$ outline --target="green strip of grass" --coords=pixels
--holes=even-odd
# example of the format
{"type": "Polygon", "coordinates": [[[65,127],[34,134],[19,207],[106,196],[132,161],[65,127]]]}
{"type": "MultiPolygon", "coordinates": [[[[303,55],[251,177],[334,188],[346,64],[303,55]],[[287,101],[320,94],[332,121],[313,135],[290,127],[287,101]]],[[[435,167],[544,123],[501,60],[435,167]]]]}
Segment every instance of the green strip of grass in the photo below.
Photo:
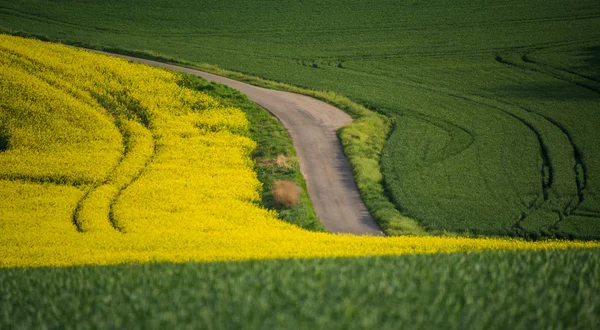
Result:
{"type": "Polygon", "coordinates": [[[43,268],[35,269],[0,269],[0,328],[151,328],[188,327],[212,329],[268,329],[279,328],[302,329],[548,329],[594,329],[600,324],[600,262],[597,250],[569,250],[569,251],[470,253],[336,259],[280,260],[225,263],[124,265],[107,267],[43,268]]]}
{"type": "Polygon", "coordinates": [[[245,112],[250,124],[250,137],[257,142],[257,146],[252,155],[255,164],[254,169],[263,185],[261,194],[263,206],[276,210],[281,219],[309,230],[318,231],[326,231],[316,215],[308,196],[305,182],[296,159],[296,154],[289,136],[282,124],[265,110],[251,101],[242,93],[225,85],[209,82],[203,78],[183,73],[179,73],[182,77],[182,82],[186,87],[201,91],[217,99],[224,105],[238,108],[245,112]],[[302,189],[298,205],[289,207],[276,203],[273,197],[273,183],[278,180],[287,180],[297,182],[302,189]],[[286,156],[286,166],[277,165],[276,159],[280,155],[286,156]]]}

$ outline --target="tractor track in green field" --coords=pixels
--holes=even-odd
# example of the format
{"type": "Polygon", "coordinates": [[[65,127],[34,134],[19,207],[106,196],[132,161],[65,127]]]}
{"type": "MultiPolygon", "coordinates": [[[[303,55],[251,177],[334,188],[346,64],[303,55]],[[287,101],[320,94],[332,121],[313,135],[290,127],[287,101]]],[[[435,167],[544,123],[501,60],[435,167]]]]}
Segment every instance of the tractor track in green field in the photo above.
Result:
{"type": "Polygon", "coordinates": [[[600,80],[593,77],[584,75],[570,70],[567,70],[544,63],[533,60],[530,56],[533,53],[551,47],[546,47],[527,52],[521,55],[521,60],[525,63],[531,64],[535,67],[528,68],[532,71],[548,75],[555,78],[578,86],[600,94],[600,80]],[[575,80],[580,78],[583,82],[575,80]],[[572,77],[577,79],[568,79],[572,77]],[[539,70],[535,68],[539,66],[539,70]]]}
{"type": "MultiPolygon", "coordinates": [[[[503,100],[491,99],[481,95],[465,95],[458,91],[431,87],[420,82],[408,79],[404,79],[401,83],[410,87],[417,88],[462,100],[495,110],[517,121],[524,126],[535,136],[539,146],[540,158],[542,162],[540,170],[541,195],[529,201],[521,201],[524,208],[519,219],[515,220],[512,226],[513,230],[520,231],[521,224],[534,212],[547,209],[557,214],[558,220],[548,227],[552,230],[556,229],[559,223],[576,211],[583,201],[587,180],[587,168],[583,160],[580,148],[576,145],[570,132],[561,124],[549,117],[522,106],[513,104],[503,100]],[[554,196],[552,192],[556,171],[550,156],[552,149],[545,140],[543,132],[533,122],[518,114],[518,111],[539,118],[554,130],[565,136],[569,144],[568,149],[573,150],[574,165],[572,171],[577,190],[573,194],[573,198],[567,202],[557,202],[562,205],[560,210],[556,210],[553,206],[543,206],[554,204],[554,196]]],[[[438,120],[418,113],[418,111],[405,109],[403,114],[418,118],[443,129],[452,135],[444,125],[434,124],[438,120]]],[[[499,63],[519,67],[504,59],[500,54],[494,58],[499,63]]],[[[442,161],[448,157],[455,156],[467,149],[472,144],[468,144],[454,153],[437,161],[442,161]]],[[[376,74],[350,69],[370,76],[376,74]]],[[[493,191],[490,183],[486,183],[489,190],[493,191]]],[[[384,80],[384,76],[376,75],[384,80]]]]}
{"type": "MultiPolygon", "coordinates": [[[[561,211],[555,211],[559,219],[551,227],[551,229],[557,229],[559,224],[567,217],[574,214],[585,199],[585,192],[588,185],[588,170],[583,158],[581,150],[574,141],[573,136],[566,127],[550,117],[543,115],[525,108],[521,106],[524,110],[537,114],[556,127],[569,141],[573,154],[574,165],[572,169],[577,189],[575,196],[568,202],[564,206],[561,211]]],[[[562,72],[592,82],[596,80],[576,73],[534,61],[528,56],[534,52],[551,47],[540,48],[520,54],[518,57],[523,63],[516,63],[501,55],[496,55],[495,60],[500,63],[514,68],[518,70],[527,70],[547,75],[554,78],[589,90],[596,93],[600,93],[600,89],[588,83],[581,83],[565,77],[555,72],[562,72]]],[[[599,217],[597,215],[590,217],[599,217]]]]}
{"type": "Polygon", "coordinates": [[[120,31],[103,28],[95,27],[91,27],[83,25],[62,21],[50,18],[32,14],[14,9],[2,7],[0,7],[0,12],[8,13],[8,14],[21,17],[35,21],[41,22],[48,23],[48,22],[63,26],[70,27],[74,27],[81,30],[88,31],[100,31],[116,33],[120,31]]]}

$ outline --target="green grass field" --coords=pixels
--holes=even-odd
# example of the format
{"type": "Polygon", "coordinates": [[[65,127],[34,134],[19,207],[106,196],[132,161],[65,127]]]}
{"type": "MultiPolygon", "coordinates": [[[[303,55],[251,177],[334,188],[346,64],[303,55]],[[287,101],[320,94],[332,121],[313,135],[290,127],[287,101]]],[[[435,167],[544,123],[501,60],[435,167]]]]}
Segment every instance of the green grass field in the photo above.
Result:
{"type": "Polygon", "coordinates": [[[522,1],[510,0],[492,4],[487,1],[345,1],[221,1],[141,0],[102,2],[17,0],[0,4],[0,27],[12,31],[21,31],[74,44],[141,51],[191,62],[216,64],[224,68],[313,89],[335,91],[392,117],[396,125],[383,151],[381,163],[388,195],[402,213],[419,221],[428,231],[494,235],[514,235],[532,238],[553,237],[600,239],[600,115],[600,3],[595,0],[522,1]]]}
{"type": "Polygon", "coordinates": [[[227,263],[125,265],[120,266],[22,269],[0,269],[0,328],[103,328],[162,329],[173,326],[213,329],[447,329],[594,329],[600,325],[600,261],[597,250],[416,255],[397,257],[280,260],[227,263]]]}

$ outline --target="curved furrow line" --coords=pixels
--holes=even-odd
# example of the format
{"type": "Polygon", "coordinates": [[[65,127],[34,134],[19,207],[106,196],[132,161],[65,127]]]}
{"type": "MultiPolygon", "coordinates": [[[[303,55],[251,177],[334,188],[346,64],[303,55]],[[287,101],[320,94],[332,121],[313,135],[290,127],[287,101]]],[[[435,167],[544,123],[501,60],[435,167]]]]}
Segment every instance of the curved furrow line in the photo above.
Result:
{"type": "Polygon", "coordinates": [[[561,130],[568,140],[573,150],[573,155],[575,163],[573,167],[573,171],[575,175],[575,179],[577,188],[577,204],[571,209],[565,207],[563,215],[569,215],[573,213],[581,204],[585,198],[584,194],[587,187],[588,178],[588,174],[587,167],[583,160],[581,151],[579,147],[575,143],[571,134],[562,124],[555,120],[545,115],[539,114],[541,116],[561,130]]]}
{"type": "MultiPolygon", "coordinates": [[[[555,229],[561,221],[567,216],[572,214],[581,204],[585,197],[585,190],[587,186],[588,178],[588,172],[587,167],[583,159],[581,150],[574,141],[573,137],[566,127],[552,118],[521,106],[518,107],[524,110],[537,115],[543,118],[557,128],[568,140],[571,146],[572,151],[575,164],[572,169],[574,174],[575,182],[577,189],[576,197],[570,201],[564,206],[563,211],[559,213],[559,219],[553,226],[555,229]],[[573,205],[576,198],[577,204],[573,205]]],[[[524,68],[498,55],[497,54],[496,60],[501,63],[519,69],[525,69],[552,76],[553,77],[569,83],[574,83],[574,82],[549,74],[542,70],[534,70],[531,68],[524,68]]],[[[522,60],[527,55],[521,55],[522,60]]],[[[576,85],[586,88],[588,88],[576,83],[576,85]]],[[[600,92],[596,90],[592,89],[594,92],[600,92]]],[[[514,106],[518,106],[508,103],[507,104],[514,106]]],[[[533,64],[535,62],[528,62],[533,64]]]]}
{"type": "Polygon", "coordinates": [[[592,77],[587,76],[568,70],[558,67],[553,66],[549,64],[536,61],[530,58],[530,54],[546,49],[551,47],[546,47],[532,50],[521,55],[521,59],[524,63],[533,65],[532,66],[531,70],[548,75],[563,81],[574,84],[580,87],[584,88],[600,94],[600,81],[592,77]],[[577,79],[581,79],[585,82],[578,82],[572,79],[568,79],[568,75],[577,79]]]}
{"type": "Polygon", "coordinates": [[[125,150],[121,160],[111,173],[105,182],[91,188],[79,202],[73,213],[73,222],[78,231],[82,232],[116,230],[121,231],[125,230],[118,223],[114,215],[113,207],[124,189],[125,189],[140,177],[144,170],[153,161],[156,149],[154,138],[148,129],[139,123],[131,120],[123,120],[119,125],[124,137],[124,144],[125,150]]]}
{"type": "Polygon", "coordinates": [[[498,106],[493,105],[487,102],[483,102],[464,95],[458,94],[458,92],[432,88],[423,85],[421,86],[414,86],[430,91],[442,94],[463,100],[472,103],[498,110],[518,121],[525,126],[535,135],[540,147],[540,156],[542,160],[542,165],[540,170],[540,174],[542,183],[544,201],[547,201],[549,197],[549,190],[552,186],[554,179],[554,169],[549,154],[549,149],[543,138],[541,133],[533,124],[511,112],[498,106]]]}
{"type": "Polygon", "coordinates": [[[474,134],[464,127],[439,118],[435,118],[418,112],[417,111],[406,108],[402,110],[402,115],[414,117],[440,129],[446,132],[452,140],[446,144],[442,150],[441,155],[437,157],[433,157],[427,161],[429,164],[438,163],[458,155],[471,146],[474,142],[474,134]],[[461,136],[466,137],[461,139],[461,136]]]}
{"type": "Polygon", "coordinates": [[[0,174],[0,180],[11,181],[15,181],[27,183],[46,184],[51,184],[65,186],[82,187],[80,186],[92,185],[95,183],[91,180],[75,179],[71,178],[65,175],[63,176],[53,176],[49,177],[39,176],[24,175],[16,173],[17,174],[0,174]]]}
{"type": "Polygon", "coordinates": [[[97,186],[95,186],[87,190],[83,197],[78,201],[73,211],[71,219],[73,224],[77,231],[77,232],[81,233],[85,232],[84,228],[82,227],[82,223],[80,219],[79,220],[83,201],[87,200],[87,199],[90,194],[97,186]]]}
{"type": "Polygon", "coordinates": [[[588,78],[578,74],[576,74],[544,64],[539,64],[539,63],[529,59],[526,55],[522,55],[521,60],[525,63],[530,64],[538,66],[547,66],[547,70],[538,70],[532,69],[532,71],[548,75],[552,77],[566,82],[571,83],[596,93],[600,93],[600,87],[596,86],[596,81],[588,79],[588,78]],[[580,79],[591,80],[587,82],[581,82],[569,79],[564,77],[563,75],[569,75],[574,76],[580,79]],[[556,73],[552,71],[559,71],[563,74],[556,73]]]}
{"type": "Polygon", "coordinates": [[[117,194],[114,197],[110,203],[109,208],[108,218],[110,223],[112,227],[122,232],[125,232],[125,228],[120,224],[116,217],[115,212],[115,207],[117,203],[123,192],[140,178],[146,171],[150,165],[155,161],[158,151],[156,137],[149,134],[150,140],[152,145],[151,148],[151,154],[147,155],[147,159],[137,173],[127,182],[120,187],[117,194]]]}
{"type": "MultiPolygon", "coordinates": [[[[84,211],[84,203],[90,199],[90,195],[100,187],[107,184],[108,180],[107,180],[102,183],[98,184],[97,183],[93,184],[91,188],[89,188],[81,199],[77,203],[73,211],[72,216],[72,222],[78,232],[83,233],[90,229],[85,225],[86,221],[81,219],[87,215],[83,215],[84,211]]],[[[115,125],[118,127],[122,137],[123,143],[123,147],[124,151],[114,168],[109,172],[108,177],[115,173],[117,169],[123,161],[127,152],[127,144],[125,136],[126,132],[122,129],[121,125],[115,125]]],[[[85,213],[88,213],[86,206],[85,208],[85,213]]],[[[119,118],[114,117],[116,122],[119,118]]],[[[108,114],[110,112],[107,110],[108,114]]]]}
{"type": "Polygon", "coordinates": [[[528,55],[536,51],[532,51],[522,56],[523,62],[547,68],[551,70],[563,73],[569,75],[575,76],[580,79],[587,80],[589,85],[578,83],[564,77],[559,74],[552,74],[548,72],[541,72],[545,70],[536,71],[541,73],[545,73],[555,78],[571,83],[575,84],[581,87],[589,89],[595,92],[600,93],[600,87],[598,84],[600,80],[591,76],[584,75],[573,71],[558,67],[553,66],[549,64],[541,62],[531,59],[528,55]]]}
{"type": "Polygon", "coordinates": [[[576,73],[571,72],[545,64],[541,64],[527,57],[527,54],[534,52],[532,51],[519,55],[519,60],[523,63],[516,63],[509,60],[504,56],[498,54],[495,56],[495,60],[500,63],[514,67],[522,70],[526,70],[546,75],[591,91],[595,93],[600,93],[600,86],[598,86],[597,81],[589,79],[589,78],[576,73]],[[582,82],[566,78],[565,75],[570,75],[576,77],[576,79],[588,80],[586,82],[582,82]],[[545,66],[546,69],[539,68],[545,66]],[[556,71],[560,71],[562,73],[557,73],[556,71]]]}

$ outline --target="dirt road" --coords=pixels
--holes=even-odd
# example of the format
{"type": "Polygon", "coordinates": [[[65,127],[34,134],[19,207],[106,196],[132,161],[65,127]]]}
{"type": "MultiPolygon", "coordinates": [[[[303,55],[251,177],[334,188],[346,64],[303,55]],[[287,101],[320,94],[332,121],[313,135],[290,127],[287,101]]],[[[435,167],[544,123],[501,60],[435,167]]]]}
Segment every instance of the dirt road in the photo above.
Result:
{"type": "Polygon", "coordinates": [[[339,233],[351,233],[359,235],[384,235],[367,210],[357,188],[350,165],[344,154],[336,133],[339,128],[351,122],[352,118],[340,109],[307,96],[262,88],[201,71],[153,61],[114,54],[108,54],[133,61],[184,72],[203,77],[208,80],[227,85],[244,93],[253,101],[269,111],[280,120],[291,136],[293,144],[296,150],[301,171],[307,183],[308,192],[317,215],[323,224],[329,231],[339,233]]]}

